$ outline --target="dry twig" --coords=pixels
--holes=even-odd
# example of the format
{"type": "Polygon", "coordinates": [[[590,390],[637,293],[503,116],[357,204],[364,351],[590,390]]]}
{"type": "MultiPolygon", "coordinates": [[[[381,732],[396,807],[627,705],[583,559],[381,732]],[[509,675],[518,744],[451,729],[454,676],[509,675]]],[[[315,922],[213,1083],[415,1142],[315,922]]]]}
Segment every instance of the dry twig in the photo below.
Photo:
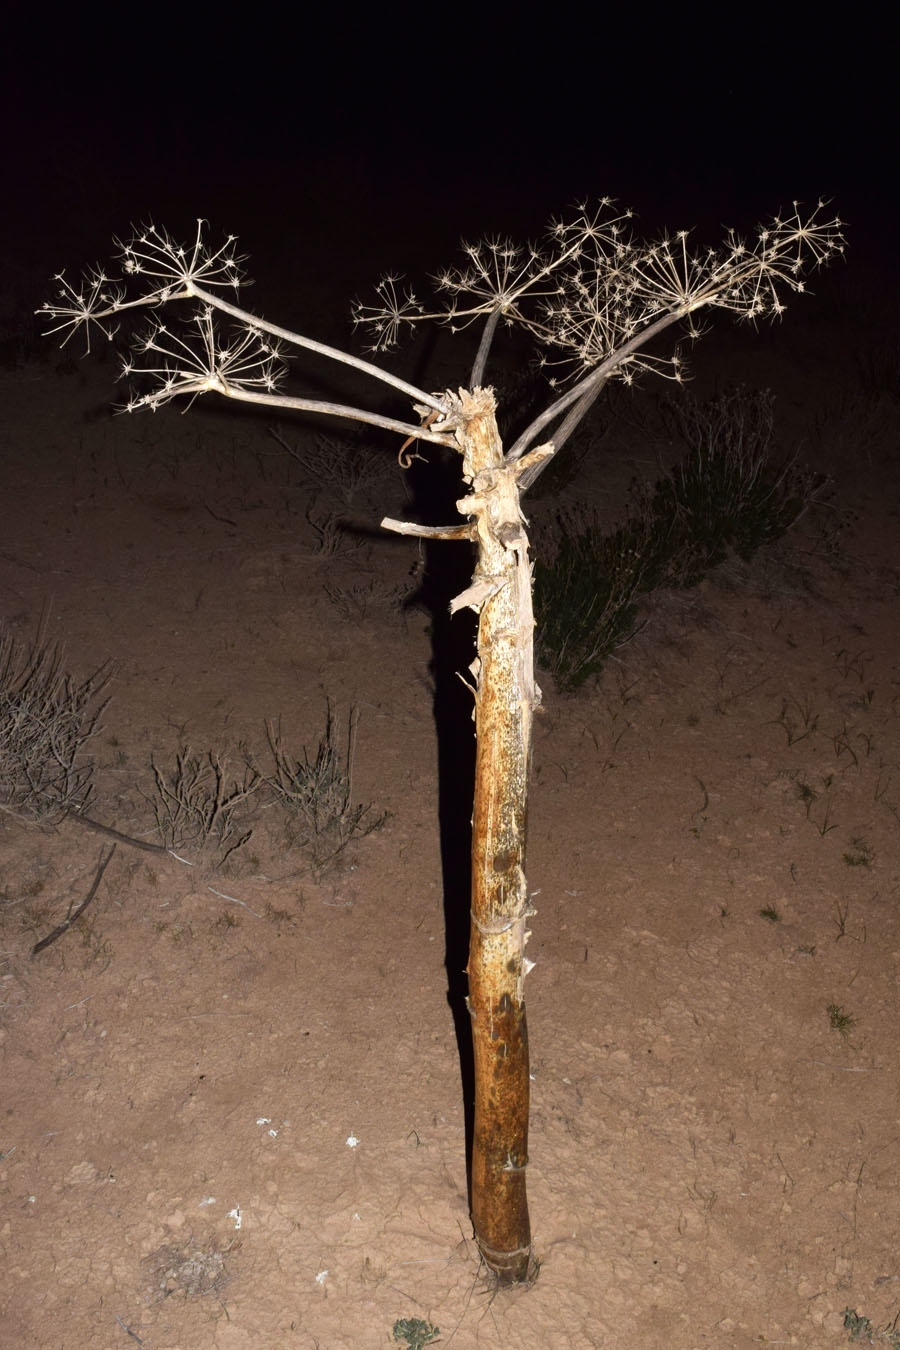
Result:
{"type": "Polygon", "coordinates": [[[118,846],[114,843],[110,848],[105,857],[101,854],[94,880],[86,897],[74,911],[70,910],[65,920],[54,929],[51,933],[34,945],[31,953],[32,957],[38,954],[66,932],[84,912],[96,893],[100,882],[108,864],[118,846]]]}

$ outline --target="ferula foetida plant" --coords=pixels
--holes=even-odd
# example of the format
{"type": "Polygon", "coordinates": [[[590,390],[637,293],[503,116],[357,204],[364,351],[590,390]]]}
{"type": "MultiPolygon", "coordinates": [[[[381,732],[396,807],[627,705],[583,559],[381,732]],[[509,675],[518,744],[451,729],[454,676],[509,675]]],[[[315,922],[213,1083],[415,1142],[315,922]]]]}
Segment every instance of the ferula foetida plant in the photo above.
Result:
{"type": "Polygon", "coordinates": [[[59,274],[56,297],[42,307],[52,332],[111,335],[140,309],[148,325],[136,333],[123,372],[138,382],[125,408],[131,412],[210,392],[264,406],[346,417],[458,452],[461,466],[460,522],[432,528],[385,518],[384,528],[422,537],[471,540],[478,546],[473,580],[451,607],[469,607],[479,615],[476,654],[472,666],[476,737],[468,1000],[475,1058],[475,1118],[470,1166],[472,1219],[480,1253],[500,1284],[528,1281],[536,1271],[527,1201],[529,1069],[524,982],[532,964],[524,954],[532,915],[525,875],[525,827],[533,713],[541,698],[534,676],[531,566],[521,498],[590,410],[607,381],[653,372],[679,382],[685,373],[678,345],[662,351],[654,339],[674,325],[696,339],[706,311],[723,310],[739,319],[780,317],[787,294],[803,292],[808,273],[843,253],[842,223],[820,204],[806,212],[797,203],[745,240],[729,231],[718,249],[696,249],[685,230],[647,243],[632,234],[631,217],[607,199],[581,206],[549,226],[543,242],[520,245],[501,238],[463,246],[464,261],[436,276],[434,304],[425,305],[397,276],[380,281],[372,304],[357,304],[353,317],[371,336],[370,354],[390,350],[409,327],[428,322],[447,323],[455,332],[477,325],[475,360],[456,388],[428,393],[363,358],[272,323],[237,304],[244,273],[233,236],[216,247],[201,220],[190,243],[181,245],[165,230],[149,224],[118,245],[117,274],[94,269],[75,285],[59,274]],[[507,449],[500,442],[489,363],[505,328],[523,328],[534,341],[549,383],[546,405],[507,449]],[[413,415],[385,416],[366,409],[290,395],[282,353],[312,351],[389,386],[413,415]]]}

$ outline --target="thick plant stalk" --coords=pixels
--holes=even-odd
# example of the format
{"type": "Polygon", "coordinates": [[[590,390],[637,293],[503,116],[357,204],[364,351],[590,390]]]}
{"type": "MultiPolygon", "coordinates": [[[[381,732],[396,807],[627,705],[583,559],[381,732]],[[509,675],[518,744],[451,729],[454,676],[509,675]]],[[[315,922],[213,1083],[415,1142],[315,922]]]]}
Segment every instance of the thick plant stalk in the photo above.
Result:
{"type": "Polygon", "coordinates": [[[425,527],[385,518],[381,526],[401,533],[435,538],[475,540],[479,549],[471,585],[451,603],[451,611],[470,606],[479,616],[476,659],[469,668],[475,681],[476,758],[472,842],[472,887],[468,982],[475,1071],[475,1112],[471,1167],[472,1218],[480,1253],[500,1284],[524,1282],[535,1273],[525,1179],[528,1158],[529,1062],[523,979],[533,964],[524,956],[530,908],[524,869],[533,712],[541,700],[534,678],[532,580],[524,518],[519,504],[520,488],[554,452],[552,444],[538,447],[514,462],[504,461],[492,389],[477,388],[445,393],[447,411],[440,427],[450,428],[463,458],[463,477],[471,490],[456,505],[469,522],[461,526],[425,527]]]}
{"type": "Polygon", "coordinates": [[[531,965],[524,953],[530,908],[524,871],[532,718],[541,696],[534,682],[532,587],[527,538],[519,503],[518,478],[551,450],[546,446],[514,464],[503,464],[492,391],[460,391],[460,441],[464,456],[463,473],[472,491],[457,503],[460,513],[474,518],[478,557],[471,586],[453,602],[452,609],[469,606],[479,613],[477,656],[471,668],[475,681],[476,762],[473,818],[471,928],[468,973],[475,1074],[475,1111],[471,1174],[472,1217],[478,1246],[485,1261],[500,1283],[522,1282],[532,1273],[533,1259],[525,1180],[528,1157],[529,1067],[524,978],[531,965]]]}

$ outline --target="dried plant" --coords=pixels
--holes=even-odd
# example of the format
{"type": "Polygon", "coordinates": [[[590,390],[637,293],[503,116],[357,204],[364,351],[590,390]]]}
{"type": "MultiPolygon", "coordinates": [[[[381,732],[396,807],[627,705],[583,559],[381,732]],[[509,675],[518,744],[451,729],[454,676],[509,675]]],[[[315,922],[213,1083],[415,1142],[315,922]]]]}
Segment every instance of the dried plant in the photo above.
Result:
{"type": "Polygon", "coordinates": [[[302,758],[298,760],[288,754],[284,746],[280,725],[268,722],[266,728],[274,768],[263,780],[277,803],[287,811],[293,823],[298,826],[295,841],[309,856],[315,866],[319,868],[332,861],[354,840],[363,838],[384,823],[387,814],[372,813],[371,805],[353,804],[352,765],[357,713],[351,709],[348,731],[346,753],[342,754],[335,741],[334,720],[329,705],[326,715],[325,733],[312,757],[304,746],[302,758]]]}
{"type": "MultiPolygon", "coordinates": [[[[481,335],[467,381],[430,393],[370,362],[253,315],[222,294],[242,285],[241,265],[232,236],[214,250],[200,221],[192,244],[181,246],[164,230],[150,225],[119,246],[120,278],[95,270],[74,286],[60,274],[57,297],[42,310],[53,331],[113,334],[123,317],[142,306],[153,318],[123,370],[140,383],[125,408],[157,408],[177,397],[211,392],[264,406],[348,418],[400,434],[402,464],[414,442],[445,447],[459,455],[464,488],[456,504],[462,520],[448,526],[427,526],[385,518],[381,525],[400,534],[477,543],[478,555],[472,582],[451,604],[478,613],[477,659],[473,663],[476,741],[468,998],[475,1068],[475,1103],[471,1165],[472,1216],[481,1255],[499,1283],[527,1282],[536,1273],[526,1195],[529,1076],[524,979],[534,964],[524,955],[531,909],[525,874],[525,829],[533,715],[541,696],[534,679],[532,577],[521,498],[564,446],[612,378],[630,383],[648,369],[681,381],[684,367],[678,346],[667,356],[651,343],[674,324],[696,338],[701,311],[718,309],[750,321],[784,312],[784,293],[805,289],[804,275],[843,252],[841,220],[825,218],[823,204],[804,214],[796,204],[746,242],[730,231],[719,250],[693,248],[686,230],[649,242],[632,237],[629,217],[605,198],[594,209],[582,205],[551,225],[543,242],[532,246],[491,239],[465,248],[465,262],[438,275],[438,306],[428,309],[396,277],[382,279],[372,305],[356,305],[355,320],[369,329],[374,351],[390,348],[405,328],[436,318],[456,330],[477,323],[481,335]],[[501,327],[519,328],[536,342],[552,393],[506,450],[501,440],[486,366],[501,327]],[[288,346],[346,365],[409,401],[415,419],[287,394],[281,352],[288,346]],[[167,327],[169,306],[188,302],[187,322],[176,334],[167,327]]],[[[294,762],[276,752],[276,776],[291,799],[311,781],[329,795],[330,759],[294,762]]],[[[331,798],[350,807],[349,787],[331,798]]]]}
{"type": "Polygon", "coordinates": [[[22,816],[52,821],[86,810],[92,794],[93,761],[85,754],[85,746],[100,728],[99,721],[107,702],[98,702],[111,674],[109,666],[104,666],[80,683],[63,668],[60,648],[41,641],[26,646],[9,635],[0,636],[0,804],[22,816]]]}
{"type": "Polygon", "coordinates": [[[784,313],[783,291],[805,291],[804,272],[844,251],[840,219],[820,220],[824,202],[805,217],[795,202],[791,212],[758,229],[752,244],[728,230],[722,249],[691,249],[687,230],[648,243],[631,236],[631,211],[617,214],[609,197],[593,208],[583,205],[568,218],[551,223],[546,244],[521,246],[502,238],[464,246],[468,263],[442,272],[436,281],[447,302],[441,309],[427,310],[411,290],[398,291],[399,278],[387,277],[379,284],[375,305],[356,305],[355,320],[372,331],[374,352],[395,347],[404,328],[432,319],[447,323],[454,331],[484,319],[483,335],[469,385],[480,384],[498,323],[522,328],[537,342],[540,362],[553,386],[568,385],[568,391],[544,409],[518,437],[506,457],[518,460],[545,427],[567,412],[552,439],[557,452],[609,378],[616,377],[630,384],[643,369],[682,382],[685,371],[679,349],[667,356],[646,353],[646,343],[674,321],[683,320],[690,338],[700,337],[699,316],[702,309],[722,309],[749,321],[784,313]]]}
{"type": "Polygon", "coordinates": [[[212,750],[204,756],[194,755],[187,746],[177,752],[174,771],[168,774],[152,759],[151,764],[154,778],[155,796],[149,799],[153,807],[160,836],[170,851],[188,851],[220,865],[249,839],[252,832],[246,825],[246,805],[260,785],[259,775],[248,764],[241,779],[228,780],[226,764],[212,750]]]}
{"type": "MultiPolygon", "coordinates": [[[[668,358],[646,352],[647,343],[673,323],[683,321],[691,338],[700,336],[699,315],[705,309],[721,309],[751,321],[784,313],[783,292],[806,290],[805,273],[843,253],[842,221],[822,218],[824,202],[804,216],[798,206],[759,229],[751,243],[728,230],[723,248],[692,250],[687,230],[648,243],[631,236],[631,211],[617,214],[609,197],[590,208],[585,205],[549,226],[545,244],[518,245],[501,238],[464,246],[466,264],[442,271],[436,282],[447,303],[431,311],[390,275],[379,283],[374,305],[356,304],[353,318],[371,331],[373,352],[395,347],[405,327],[436,319],[457,330],[483,319],[483,333],[468,386],[480,386],[499,323],[520,327],[535,340],[552,386],[569,386],[524,428],[505,457],[519,461],[545,428],[558,421],[552,446],[557,453],[611,377],[631,383],[642,369],[682,381],[685,363],[678,348],[668,358]]],[[[181,337],[156,318],[134,344],[135,356],[124,363],[123,375],[147,378],[148,389],[129,398],[125,409],[156,408],[176,397],[214,391],[251,402],[348,417],[422,440],[453,445],[446,401],[354,356],[254,316],[222,297],[223,288],[237,293],[244,279],[234,235],[212,249],[201,220],[191,244],[179,245],[166,231],[150,224],[118,247],[122,274],[115,280],[99,268],[88,270],[79,286],[57,274],[58,294],[40,308],[65,343],[78,330],[112,337],[126,312],[187,299],[196,305],[181,337]],[[287,343],[353,366],[412,397],[432,423],[431,430],[355,408],[278,393],[286,370],[280,356],[287,343]],[[230,339],[216,327],[216,312],[235,321],[230,339]],[[130,296],[127,286],[136,281],[139,293],[130,296]]],[[[535,464],[528,481],[534,481],[541,467],[535,464]]]]}

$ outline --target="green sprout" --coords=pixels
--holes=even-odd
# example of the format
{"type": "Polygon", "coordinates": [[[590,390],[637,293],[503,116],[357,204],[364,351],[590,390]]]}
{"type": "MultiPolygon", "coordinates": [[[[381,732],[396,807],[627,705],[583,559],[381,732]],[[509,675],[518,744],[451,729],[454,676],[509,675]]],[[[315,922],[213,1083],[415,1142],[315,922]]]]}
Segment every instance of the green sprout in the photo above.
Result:
{"type": "Polygon", "coordinates": [[[408,1350],[419,1350],[435,1341],[439,1334],[439,1328],[419,1318],[399,1319],[393,1325],[393,1340],[398,1343],[405,1340],[408,1350]]]}

